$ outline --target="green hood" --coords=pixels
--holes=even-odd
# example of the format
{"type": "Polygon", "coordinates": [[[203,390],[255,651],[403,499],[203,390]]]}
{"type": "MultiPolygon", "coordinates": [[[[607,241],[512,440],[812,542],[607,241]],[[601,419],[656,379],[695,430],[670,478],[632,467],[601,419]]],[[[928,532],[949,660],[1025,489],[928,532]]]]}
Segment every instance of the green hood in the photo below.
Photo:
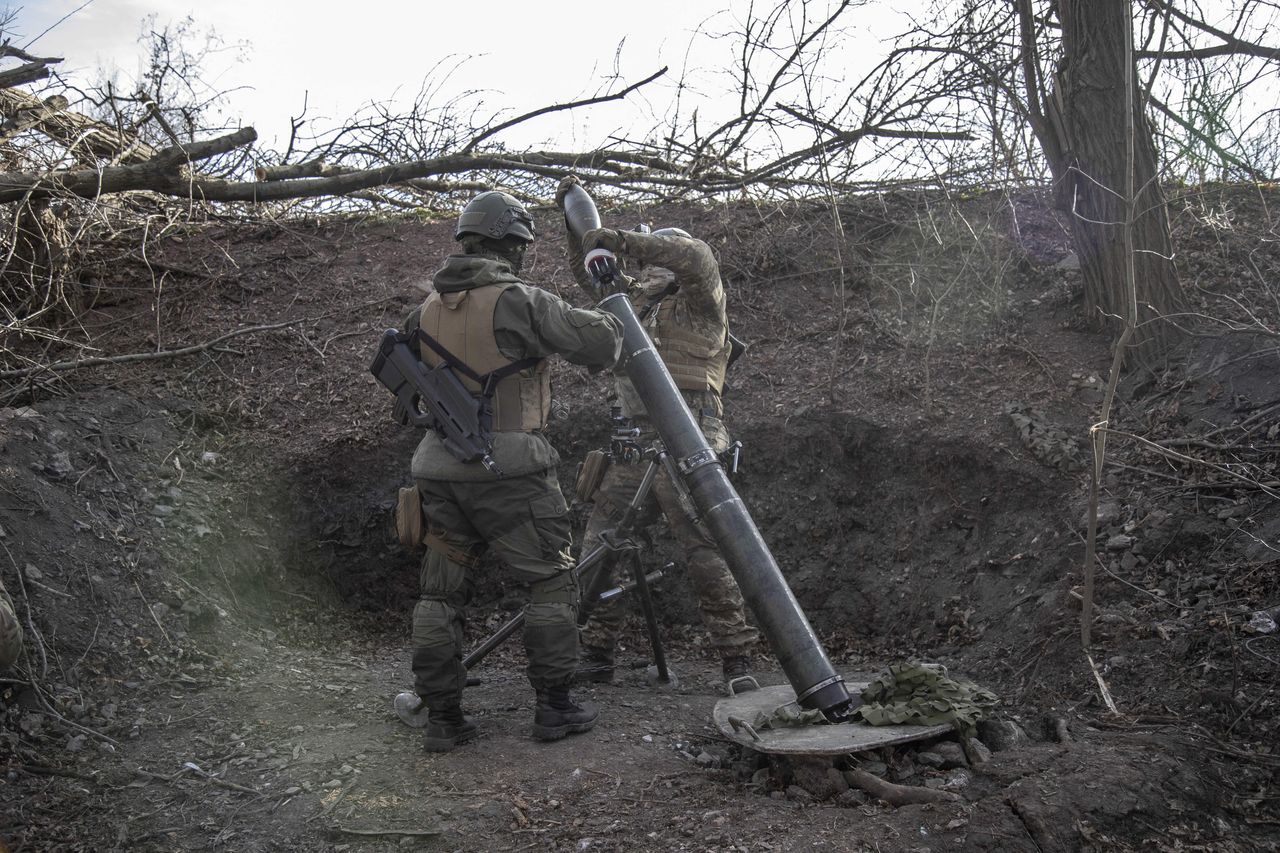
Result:
{"type": "Polygon", "coordinates": [[[506,260],[484,255],[452,255],[447,257],[433,279],[433,283],[437,292],[444,293],[463,291],[486,285],[512,283],[521,281],[513,272],[510,263],[506,260]]]}

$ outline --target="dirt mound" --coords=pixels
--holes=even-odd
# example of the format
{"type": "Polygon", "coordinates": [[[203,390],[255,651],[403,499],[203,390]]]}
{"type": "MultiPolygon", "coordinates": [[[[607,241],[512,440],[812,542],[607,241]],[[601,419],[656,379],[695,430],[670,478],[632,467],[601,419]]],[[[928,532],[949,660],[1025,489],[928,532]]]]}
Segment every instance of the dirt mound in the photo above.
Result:
{"type": "MultiPolygon", "coordinates": [[[[1108,714],[1078,646],[1078,608],[1088,439],[1109,357],[1107,342],[1083,325],[1062,222],[1035,196],[978,198],[957,208],[909,195],[841,204],[845,241],[833,238],[831,210],[797,205],[684,207],[605,214],[623,221],[678,222],[711,242],[723,260],[735,332],[752,346],[730,377],[727,423],[747,447],[737,487],[837,665],[867,669],[912,655],[944,662],[1001,694],[1003,718],[1031,735],[979,767],[940,769],[914,747],[866,757],[892,781],[959,787],[960,804],[897,809],[797,783],[792,772],[724,744],[709,724],[717,677],[683,577],[671,572],[656,590],[681,691],[655,695],[643,682],[645,638],[633,623],[623,646],[620,684],[593,690],[606,712],[599,731],[546,749],[524,736],[532,707],[517,648],[504,648],[483,667],[484,683],[469,696],[488,734],[472,749],[431,757],[388,715],[387,700],[407,682],[407,613],[416,591],[416,558],[393,543],[388,512],[417,437],[395,426],[366,365],[380,330],[398,325],[451,240],[448,223],[362,221],[185,230],[143,269],[113,269],[118,284],[161,276],[164,287],[119,287],[84,320],[84,332],[105,353],[148,352],[256,329],[188,357],[115,364],[71,375],[79,390],[57,398],[35,385],[1,413],[0,572],[35,640],[21,670],[0,676],[1,837],[32,848],[147,849],[385,847],[403,840],[444,849],[917,849],[922,845],[999,849],[1126,849],[1152,842],[1239,850],[1275,842],[1275,633],[1264,620],[1280,600],[1275,365],[1276,304],[1261,297],[1280,254],[1257,236],[1268,198],[1226,193],[1179,207],[1186,268],[1200,310],[1228,318],[1235,332],[1194,339],[1182,363],[1124,384],[1103,481],[1094,658],[1123,715],[1108,714]]],[[[552,435],[566,486],[585,451],[607,444],[606,382],[557,364],[552,435]]],[[[522,592],[486,563],[469,635],[477,640],[519,606],[522,592]]],[[[578,303],[555,239],[530,253],[528,276],[578,303]]],[[[675,559],[658,529],[648,560],[675,559]]],[[[553,215],[542,211],[539,233],[557,233],[553,215]]]]}

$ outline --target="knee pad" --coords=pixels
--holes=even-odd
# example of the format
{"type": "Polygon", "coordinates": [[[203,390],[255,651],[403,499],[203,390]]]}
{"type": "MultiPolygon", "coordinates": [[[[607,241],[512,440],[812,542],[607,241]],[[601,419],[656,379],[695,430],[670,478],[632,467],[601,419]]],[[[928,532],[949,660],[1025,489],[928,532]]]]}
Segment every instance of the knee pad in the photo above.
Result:
{"type": "Polygon", "coordinates": [[[567,623],[576,625],[576,621],[579,598],[579,586],[575,571],[564,571],[552,577],[533,582],[530,586],[530,603],[526,610],[526,621],[532,625],[557,625],[567,623]]]}

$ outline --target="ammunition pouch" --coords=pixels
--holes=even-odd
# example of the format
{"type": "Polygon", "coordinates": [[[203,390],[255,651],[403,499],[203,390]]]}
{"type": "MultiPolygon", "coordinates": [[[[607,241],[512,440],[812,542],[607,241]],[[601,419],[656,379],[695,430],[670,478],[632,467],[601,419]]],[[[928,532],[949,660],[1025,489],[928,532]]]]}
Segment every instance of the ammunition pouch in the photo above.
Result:
{"type": "Polygon", "coordinates": [[[591,500],[600,486],[611,463],[611,456],[600,449],[589,452],[579,469],[575,485],[575,496],[580,501],[586,502],[591,500]]]}
{"type": "Polygon", "coordinates": [[[413,551],[420,550],[424,546],[425,533],[424,516],[420,491],[416,485],[411,487],[403,487],[399,490],[395,513],[395,527],[398,539],[401,545],[413,551]]]}

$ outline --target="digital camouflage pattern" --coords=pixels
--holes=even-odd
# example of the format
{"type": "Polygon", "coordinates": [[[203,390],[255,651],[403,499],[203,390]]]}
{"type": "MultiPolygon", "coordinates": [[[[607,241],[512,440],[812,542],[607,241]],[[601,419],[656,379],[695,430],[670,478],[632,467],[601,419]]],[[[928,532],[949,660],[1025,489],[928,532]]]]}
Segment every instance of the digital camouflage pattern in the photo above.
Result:
{"type": "MultiPolygon", "coordinates": [[[[642,265],[638,279],[628,278],[628,296],[638,315],[644,313],[649,304],[676,282],[679,289],[662,299],[656,310],[651,310],[643,325],[693,413],[708,411],[720,418],[723,414],[721,396],[729,352],[726,298],[717,262],[707,243],[696,239],[619,231],[616,240],[625,262],[642,265]]],[[[616,388],[623,415],[634,419],[648,416],[642,401],[628,378],[622,372],[616,373],[616,388]]],[[[582,247],[569,234],[569,263],[580,286],[594,294],[584,266],[582,247]]]]}
{"type": "MultiPolygon", "coordinates": [[[[669,529],[683,551],[686,570],[694,592],[701,617],[710,634],[714,646],[722,656],[744,654],[757,642],[758,632],[746,622],[742,595],[714,541],[704,526],[693,521],[687,513],[676,487],[665,468],[660,468],[653,483],[648,500],[637,526],[642,527],[654,521],[659,511],[664,516],[669,529]]],[[[588,553],[599,544],[601,532],[616,526],[624,510],[636,492],[644,473],[646,464],[620,464],[615,462],[608,469],[594,499],[594,506],[584,534],[583,553],[588,553]]],[[[622,600],[617,598],[594,606],[587,623],[582,629],[583,646],[611,655],[625,615],[622,600]]],[[[728,433],[719,419],[707,416],[701,419],[704,434],[715,451],[720,452],[729,446],[728,433]]],[[[609,578],[602,579],[600,589],[612,585],[612,572],[609,578]]],[[[656,434],[641,435],[641,442],[656,438],[656,434]]]]}
{"type": "MultiPolygon", "coordinates": [[[[720,453],[731,444],[722,420],[721,392],[729,353],[726,297],[715,256],[705,242],[691,238],[622,231],[610,237],[627,263],[643,265],[638,280],[629,280],[628,296],[639,314],[674,283],[679,287],[665,296],[644,324],[713,449],[720,453]]],[[[649,520],[660,510],[684,554],[686,569],[697,599],[699,611],[717,650],[724,656],[745,654],[757,641],[759,632],[747,624],[741,592],[707,529],[690,518],[668,473],[662,469],[654,482],[646,510],[649,520]]],[[[644,466],[615,464],[606,472],[584,535],[584,554],[597,545],[601,532],[615,526],[643,476],[644,466]]],[[[624,614],[619,599],[595,607],[582,631],[583,644],[606,659],[611,657],[624,614]]],[[[644,406],[631,382],[619,371],[615,372],[617,396],[624,416],[631,418],[645,431],[641,441],[656,440],[644,406]]],[[[582,246],[569,234],[569,262],[581,287],[592,291],[582,261],[582,246]]]]}

